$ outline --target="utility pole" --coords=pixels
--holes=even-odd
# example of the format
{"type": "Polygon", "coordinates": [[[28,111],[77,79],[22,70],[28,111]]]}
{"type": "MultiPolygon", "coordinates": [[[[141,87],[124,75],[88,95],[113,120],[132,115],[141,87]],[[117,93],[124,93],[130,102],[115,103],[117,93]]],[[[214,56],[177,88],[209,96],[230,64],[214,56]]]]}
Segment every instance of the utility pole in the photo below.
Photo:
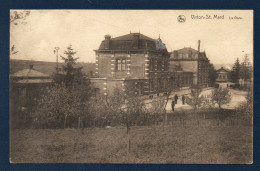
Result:
{"type": "Polygon", "coordinates": [[[59,69],[58,71],[58,52],[60,48],[59,47],[55,47],[55,51],[54,51],[56,54],[56,71],[58,74],[59,69]]]}

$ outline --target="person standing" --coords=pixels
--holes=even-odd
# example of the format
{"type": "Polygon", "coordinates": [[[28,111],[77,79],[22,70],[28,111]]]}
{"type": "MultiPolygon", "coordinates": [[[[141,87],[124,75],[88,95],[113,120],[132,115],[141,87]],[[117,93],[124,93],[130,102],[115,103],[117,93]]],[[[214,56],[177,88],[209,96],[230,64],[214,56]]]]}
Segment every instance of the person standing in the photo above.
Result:
{"type": "Polygon", "coordinates": [[[174,111],[175,103],[175,102],[172,98],[172,104],[171,102],[172,110],[173,111],[174,111]]]}
{"type": "Polygon", "coordinates": [[[182,103],[184,106],[185,102],[185,95],[182,95],[182,103]]]}
{"type": "Polygon", "coordinates": [[[177,104],[178,97],[177,93],[174,97],[175,101],[175,104],[177,104]]]}

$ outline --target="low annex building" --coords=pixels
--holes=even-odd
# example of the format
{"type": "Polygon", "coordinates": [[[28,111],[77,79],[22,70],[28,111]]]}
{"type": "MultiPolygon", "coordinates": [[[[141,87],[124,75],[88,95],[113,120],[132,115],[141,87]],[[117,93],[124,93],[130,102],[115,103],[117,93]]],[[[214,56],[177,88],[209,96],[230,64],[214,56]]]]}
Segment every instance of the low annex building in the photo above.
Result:
{"type": "Polygon", "coordinates": [[[96,54],[96,68],[94,76],[96,78],[91,78],[91,82],[92,82],[95,88],[95,93],[101,93],[105,95],[111,94],[115,88],[131,91],[138,95],[163,92],[167,89],[168,85],[168,66],[169,54],[167,50],[165,45],[160,38],[156,39],[151,38],[139,33],[131,33],[129,34],[113,38],[109,35],[105,35],[105,40],[102,41],[99,48],[96,50],[94,50],[96,54]]]}
{"type": "Polygon", "coordinates": [[[42,73],[38,71],[33,68],[33,65],[30,65],[28,69],[24,69],[14,73],[10,75],[10,99],[12,99],[10,102],[10,107],[11,113],[14,112],[18,112],[22,110],[25,110],[30,111],[36,105],[36,101],[40,98],[42,94],[41,93],[45,88],[53,84],[53,82],[52,78],[48,75],[44,73],[42,73]]]}

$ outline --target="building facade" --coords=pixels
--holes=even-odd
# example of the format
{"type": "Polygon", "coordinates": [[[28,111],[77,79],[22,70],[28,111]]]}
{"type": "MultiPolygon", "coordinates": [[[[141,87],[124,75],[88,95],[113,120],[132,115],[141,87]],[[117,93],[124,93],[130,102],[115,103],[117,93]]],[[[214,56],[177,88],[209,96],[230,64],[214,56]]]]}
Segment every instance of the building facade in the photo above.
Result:
{"type": "Polygon", "coordinates": [[[190,87],[193,85],[193,73],[191,72],[187,72],[183,71],[182,66],[180,64],[176,63],[175,65],[171,65],[169,68],[169,88],[172,90],[178,90],[179,88],[190,87]]]}
{"type": "Polygon", "coordinates": [[[160,38],[156,39],[153,39],[139,33],[131,33],[126,35],[118,37],[113,38],[112,39],[110,35],[106,35],[104,40],[101,43],[99,49],[95,50],[96,56],[96,68],[94,76],[91,80],[96,90],[106,95],[111,94],[116,87],[117,87],[123,90],[132,91],[136,94],[148,94],[160,92],[164,92],[167,88],[168,84],[168,70],[169,54],[165,46],[162,42],[160,38]]]}
{"type": "Polygon", "coordinates": [[[216,81],[219,82],[229,82],[230,80],[230,72],[226,69],[222,67],[221,68],[217,70],[217,77],[216,81]]]}
{"type": "Polygon", "coordinates": [[[201,87],[208,87],[209,83],[209,78],[210,62],[208,58],[207,57],[205,52],[200,52],[200,42],[199,40],[198,50],[188,47],[184,47],[183,49],[175,50],[174,51],[170,53],[169,66],[169,70],[174,70],[173,68],[177,65],[181,66],[183,72],[187,72],[192,73],[193,80],[192,83],[193,85],[201,87]]]}

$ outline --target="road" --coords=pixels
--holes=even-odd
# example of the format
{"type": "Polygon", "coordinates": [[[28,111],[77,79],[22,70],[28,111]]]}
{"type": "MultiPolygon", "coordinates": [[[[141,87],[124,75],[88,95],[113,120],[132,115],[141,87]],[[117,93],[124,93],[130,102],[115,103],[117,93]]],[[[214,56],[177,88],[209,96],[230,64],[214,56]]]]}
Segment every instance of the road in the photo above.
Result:
{"type": "MultiPolygon", "coordinates": [[[[192,106],[189,105],[185,103],[184,105],[182,104],[181,97],[183,95],[187,95],[190,93],[190,89],[185,89],[175,92],[173,92],[170,96],[171,99],[168,102],[166,106],[166,112],[171,114],[172,110],[171,108],[172,98],[174,98],[174,95],[177,94],[179,98],[176,105],[175,106],[175,110],[187,110],[192,109],[192,106]]],[[[243,91],[236,90],[230,89],[231,99],[230,103],[226,104],[221,107],[224,109],[234,109],[238,106],[241,105],[239,104],[246,101],[246,98],[247,92],[243,91]]],[[[201,94],[205,96],[210,95],[213,88],[204,88],[201,94]]],[[[149,99],[145,100],[145,103],[149,105],[154,99],[158,98],[155,94],[153,99],[149,99]]]]}

